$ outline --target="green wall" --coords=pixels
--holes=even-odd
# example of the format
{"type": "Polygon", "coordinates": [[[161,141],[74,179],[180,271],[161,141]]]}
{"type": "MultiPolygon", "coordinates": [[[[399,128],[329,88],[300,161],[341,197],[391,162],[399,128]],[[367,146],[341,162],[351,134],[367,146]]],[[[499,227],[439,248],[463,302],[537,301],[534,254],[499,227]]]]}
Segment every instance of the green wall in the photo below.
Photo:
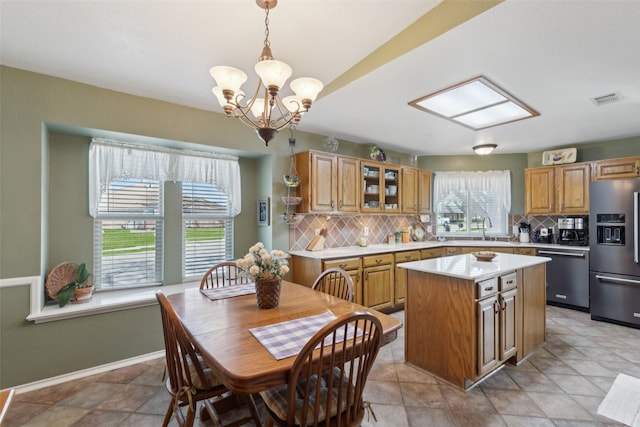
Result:
{"type": "MultiPolygon", "coordinates": [[[[289,132],[282,132],[266,147],[244,126],[219,114],[107,90],[61,79],[6,67],[0,68],[0,279],[46,275],[51,267],[62,261],[81,260],[91,263],[86,254],[92,251],[92,223],[87,206],[87,151],[90,138],[95,137],[156,143],[175,148],[207,149],[239,155],[242,180],[242,213],[235,221],[235,254],[240,257],[258,239],[275,248],[289,249],[289,228],[278,219],[285,209],[280,197],[286,194],[281,175],[289,169],[289,132]],[[256,201],[258,197],[271,197],[271,226],[256,228],[256,201]]],[[[27,383],[159,350],[163,347],[158,309],[154,306],[39,324],[26,321],[30,305],[29,289],[26,285],[0,288],[0,389],[27,383]]],[[[418,166],[433,170],[473,170],[510,169],[513,173],[514,208],[523,211],[523,170],[541,155],[421,157],[418,166]]],[[[586,145],[578,150],[586,156],[614,153],[606,158],[638,154],[639,137],[625,141],[608,141],[586,145]]],[[[296,152],[320,148],[324,136],[295,131],[296,152]]],[[[368,158],[369,146],[340,141],[339,154],[368,158]]],[[[180,268],[176,261],[167,265],[164,275],[169,283],[178,281],[180,268]]],[[[388,161],[407,165],[409,155],[387,151],[388,161]]],[[[167,244],[167,253],[178,253],[180,245],[167,244]]],[[[170,183],[164,188],[169,194],[175,190],[170,183]]],[[[170,213],[168,220],[178,220],[178,214],[170,213]]]]}

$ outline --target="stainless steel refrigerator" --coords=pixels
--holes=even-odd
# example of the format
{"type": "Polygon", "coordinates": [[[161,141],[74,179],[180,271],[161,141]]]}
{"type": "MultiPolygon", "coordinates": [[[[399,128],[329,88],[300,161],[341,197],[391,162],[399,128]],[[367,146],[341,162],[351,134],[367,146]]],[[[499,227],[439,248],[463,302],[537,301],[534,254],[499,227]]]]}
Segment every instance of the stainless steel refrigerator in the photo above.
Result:
{"type": "Polygon", "coordinates": [[[610,321],[640,328],[640,200],[640,179],[629,179],[627,180],[597,181],[590,184],[589,241],[590,247],[590,310],[592,319],[610,321]]]}

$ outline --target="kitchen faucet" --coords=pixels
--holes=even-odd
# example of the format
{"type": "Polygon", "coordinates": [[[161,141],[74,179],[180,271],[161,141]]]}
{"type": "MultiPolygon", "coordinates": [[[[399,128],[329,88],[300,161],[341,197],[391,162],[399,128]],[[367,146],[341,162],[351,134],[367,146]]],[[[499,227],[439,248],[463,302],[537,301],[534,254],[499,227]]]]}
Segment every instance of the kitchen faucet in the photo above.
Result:
{"type": "Polygon", "coordinates": [[[483,241],[486,240],[485,229],[485,222],[487,219],[489,223],[489,227],[492,228],[492,223],[490,218],[488,217],[483,217],[482,222],[482,239],[483,241]]]}

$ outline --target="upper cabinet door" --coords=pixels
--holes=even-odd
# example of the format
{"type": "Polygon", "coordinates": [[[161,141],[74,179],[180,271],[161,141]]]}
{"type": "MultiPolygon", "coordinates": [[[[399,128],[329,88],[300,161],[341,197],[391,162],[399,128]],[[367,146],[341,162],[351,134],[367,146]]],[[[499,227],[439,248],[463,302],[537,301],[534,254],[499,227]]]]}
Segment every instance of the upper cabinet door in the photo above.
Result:
{"type": "Polygon", "coordinates": [[[629,157],[625,158],[621,158],[597,161],[593,163],[593,181],[616,179],[623,179],[640,177],[640,157],[629,157]]]}
{"type": "Polygon", "coordinates": [[[381,206],[386,213],[400,213],[402,200],[404,182],[402,177],[401,168],[393,166],[385,166],[383,169],[383,175],[382,180],[383,186],[383,190],[381,190],[381,206]]]}
{"type": "Polygon", "coordinates": [[[330,212],[336,210],[336,157],[333,155],[325,155],[313,152],[311,159],[312,164],[311,195],[311,210],[315,212],[330,212]]]}
{"type": "Polygon", "coordinates": [[[418,194],[419,214],[427,214],[431,212],[431,192],[432,172],[424,170],[418,170],[418,194]]]}
{"type": "Polygon", "coordinates": [[[360,161],[354,158],[344,157],[337,157],[337,209],[342,212],[359,212],[359,194],[360,172],[360,161]]]}
{"type": "Polygon", "coordinates": [[[566,165],[557,167],[555,171],[555,182],[558,193],[558,201],[557,212],[561,213],[582,214],[589,214],[589,193],[590,171],[590,164],[581,163],[579,164],[566,165]]]}
{"type": "Polygon", "coordinates": [[[525,206],[526,214],[548,214],[553,213],[555,208],[554,203],[554,167],[544,167],[546,168],[525,169],[525,206]]]}
{"type": "Polygon", "coordinates": [[[408,214],[417,214],[419,209],[418,202],[418,170],[412,168],[402,167],[402,179],[403,183],[402,192],[402,212],[408,214]]]}

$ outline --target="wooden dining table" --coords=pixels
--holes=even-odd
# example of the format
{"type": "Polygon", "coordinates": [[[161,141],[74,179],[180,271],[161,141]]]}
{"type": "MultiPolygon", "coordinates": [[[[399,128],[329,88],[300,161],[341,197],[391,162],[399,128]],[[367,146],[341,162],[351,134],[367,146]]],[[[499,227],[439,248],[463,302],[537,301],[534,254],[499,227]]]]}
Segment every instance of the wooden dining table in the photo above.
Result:
{"type": "Polygon", "coordinates": [[[261,309],[256,306],[256,294],[244,295],[215,300],[211,300],[196,288],[168,296],[169,301],[181,319],[193,341],[207,364],[215,373],[224,385],[232,391],[239,394],[252,394],[277,386],[286,384],[295,356],[277,360],[272,355],[251,333],[249,329],[331,312],[335,317],[347,312],[368,311],[380,319],[383,329],[383,345],[396,339],[398,329],[403,325],[399,320],[389,315],[311,289],[291,282],[283,281],[282,285],[279,305],[272,309],[261,309]]]}

